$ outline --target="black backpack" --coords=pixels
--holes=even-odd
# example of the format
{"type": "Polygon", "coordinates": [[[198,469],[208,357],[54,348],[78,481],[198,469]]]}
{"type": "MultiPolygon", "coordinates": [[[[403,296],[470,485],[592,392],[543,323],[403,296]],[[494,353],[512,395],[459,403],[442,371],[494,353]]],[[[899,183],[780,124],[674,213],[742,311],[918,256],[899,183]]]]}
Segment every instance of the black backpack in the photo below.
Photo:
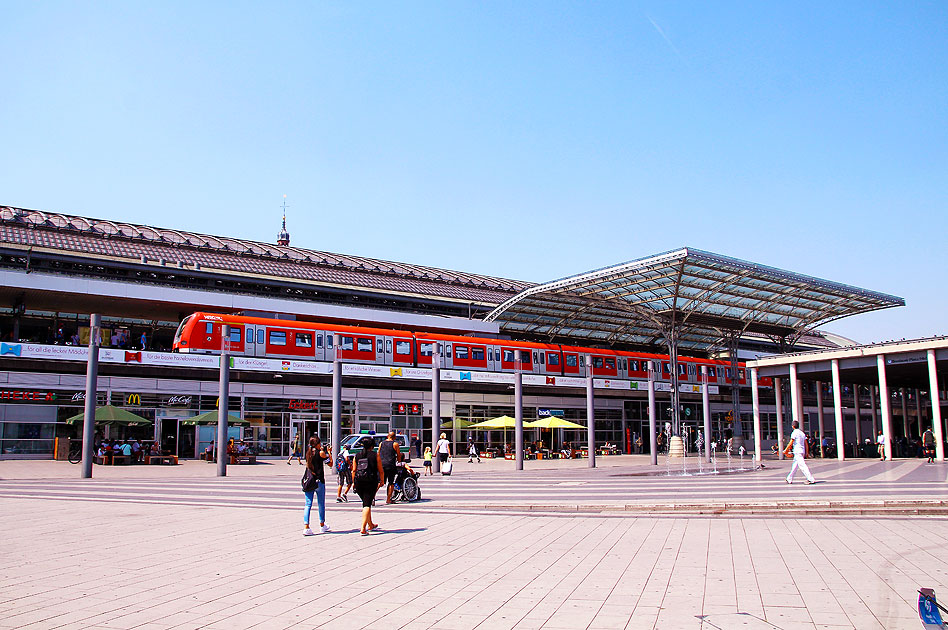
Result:
{"type": "Polygon", "coordinates": [[[360,481],[369,479],[372,475],[372,470],[370,467],[370,461],[369,457],[361,453],[357,458],[356,466],[355,479],[360,481]]]}

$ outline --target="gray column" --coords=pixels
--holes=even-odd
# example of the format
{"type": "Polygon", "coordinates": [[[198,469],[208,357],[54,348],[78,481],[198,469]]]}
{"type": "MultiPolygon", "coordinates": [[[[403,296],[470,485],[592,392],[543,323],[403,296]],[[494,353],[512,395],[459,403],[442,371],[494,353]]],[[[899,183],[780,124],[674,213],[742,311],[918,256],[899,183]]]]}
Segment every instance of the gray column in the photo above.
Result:
{"type": "MultiPolygon", "coordinates": [[[[97,383],[99,346],[98,342],[101,319],[100,314],[92,314],[90,318],[90,327],[86,382],[82,441],[81,478],[92,478],[95,416],[97,398],[97,383]]],[[[19,340],[15,334],[14,341],[19,340]]]]}
{"type": "MultiPolygon", "coordinates": [[[[622,402],[621,431],[621,450],[627,454],[629,454],[632,450],[632,441],[630,437],[627,437],[627,421],[625,403],[625,399],[622,402]],[[625,448],[628,444],[629,448],[625,448]]],[[[556,442],[554,440],[553,445],[553,450],[555,451],[556,442]]]]}
{"type": "Polygon", "coordinates": [[[794,362],[789,365],[790,373],[791,416],[792,420],[798,422],[801,432],[803,429],[803,424],[800,412],[801,406],[801,399],[800,384],[797,373],[797,366],[794,362]]]}
{"type": "Polygon", "coordinates": [[[939,386],[936,368],[936,359],[934,349],[927,350],[927,359],[929,374],[929,387],[932,406],[932,423],[936,444],[936,459],[939,461],[944,461],[943,429],[939,395],[939,386]]]}
{"type": "MultiPolygon", "coordinates": [[[[761,431],[760,410],[758,384],[758,372],[757,368],[751,368],[751,383],[754,441],[754,459],[758,462],[762,461],[761,438],[761,431]]],[[[709,426],[709,420],[706,420],[706,427],[709,426]]],[[[708,446],[708,452],[710,458],[710,446],[708,446]]],[[[706,442],[710,443],[709,437],[706,442]]]]}
{"type": "Polygon", "coordinates": [[[842,410],[842,404],[839,365],[838,359],[833,359],[831,363],[832,369],[833,393],[836,432],[837,454],[837,460],[845,460],[845,453],[844,451],[845,441],[842,410]]]}
{"type": "Polygon", "coordinates": [[[782,383],[779,377],[774,377],[775,391],[775,403],[776,413],[777,433],[778,459],[783,459],[784,439],[784,432],[782,394],[782,383]]]}
{"type": "Polygon", "coordinates": [[[859,385],[854,383],[853,386],[853,393],[855,417],[855,439],[857,446],[855,456],[858,457],[862,445],[861,414],[859,392],[859,385]]]}
{"type": "Polygon", "coordinates": [[[709,379],[707,366],[701,366],[702,386],[702,408],[704,424],[703,430],[704,432],[704,447],[706,460],[710,463],[712,458],[710,442],[711,421],[710,416],[709,387],[709,379]]]}
{"type": "Polygon", "coordinates": [[[872,439],[874,443],[879,430],[879,427],[876,398],[876,385],[869,385],[870,404],[872,425],[872,439]]]}
{"type": "Polygon", "coordinates": [[[651,359],[647,361],[648,369],[648,410],[649,428],[650,460],[652,465],[657,465],[657,437],[656,414],[655,388],[654,369],[654,363],[651,359]]]}
{"type": "Polygon", "coordinates": [[[915,389],[916,409],[917,431],[920,438],[924,431],[923,426],[923,409],[921,399],[921,392],[919,389],[915,389]]]}
{"type": "Polygon", "coordinates": [[[892,450],[891,404],[885,365],[885,355],[880,353],[877,357],[877,369],[879,380],[879,393],[882,421],[882,428],[885,444],[884,450],[886,458],[892,460],[892,450]]]}
{"type": "Polygon", "coordinates": [[[907,441],[911,435],[911,431],[910,422],[908,417],[907,404],[907,392],[905,388],[899,388],[903,427],[903,434],[907,441]]]}
{"type": "Polygon", "coordinates": [[[441,432],[440,413],[440,354],[441,350],[440,346],[440,342],[432,342],[432,377],[431,389],[432,393],[431,426],[432,445],[433,455],[433,468],[432,472],[436,474],[440,472],[440,464],[438,450],[436,446],[441,432]]]}
{"type": "Polygon", "coordinates": [[[591,355],[586,355],[586,368],[587,372],[586,383],[587,428],[588,456],[588,467],[595,468],[596,464],[595,439],[594,391],[594,379],[592,367],[592,359],[591,355]]]}
{"type": "Polygon", "coordinates": [[[823,384],[820,380],[816,382],[817,396],[817,410],[818,418],[819,442],[820,456],[821,458],[825,456],[823,449],[823,440],[825,433],[825,429],[824,425],[825,417],[823,397],[823,384]]]}
{"type": "MultiPolygon", "coordinates": [[[[332,461],[335,462],[340,450],[342,431],[341,423],[342,419],[342,376],[343,366],[337,355],[333,362],[332,386],[331,429],[332,455],[332,461]]],[[[355,426],[352,431],[355,432],[355,426]]]]}
{"type": "Polygon", "coordinates": [[[515,362],[516,368],[514,388],[515,392],[515,443],[516,465],[516,470],[523,470],[524,451],[523,432],[522,367],[522,351],[515,349],[515,362]]]}
{"type": "Polygon", "coordinates": [[[229,325],[223,324],[221,328],[221,342],[222,346],[220,358],[219,398],[218,411],[217,440],[217,476],[221,477],[226,476],[226,470],[229,457],[227,450],[227,419],[229,407],[230,356],[229,355],[230,343],[229,339],[230,329],[229,325]]]}

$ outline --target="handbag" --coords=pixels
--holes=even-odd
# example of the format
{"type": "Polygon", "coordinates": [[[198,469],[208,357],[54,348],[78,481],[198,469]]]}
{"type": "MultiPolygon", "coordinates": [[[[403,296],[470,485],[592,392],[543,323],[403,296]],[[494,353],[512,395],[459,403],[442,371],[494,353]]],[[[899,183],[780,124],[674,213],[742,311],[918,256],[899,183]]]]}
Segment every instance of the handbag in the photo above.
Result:
{"type": "Polygon", "coordinates": [[[315,474],[307,467],[304,472],[301,481],[302,490],[305,492],[313,492],[317,488],[319,481],[315,474]]]}

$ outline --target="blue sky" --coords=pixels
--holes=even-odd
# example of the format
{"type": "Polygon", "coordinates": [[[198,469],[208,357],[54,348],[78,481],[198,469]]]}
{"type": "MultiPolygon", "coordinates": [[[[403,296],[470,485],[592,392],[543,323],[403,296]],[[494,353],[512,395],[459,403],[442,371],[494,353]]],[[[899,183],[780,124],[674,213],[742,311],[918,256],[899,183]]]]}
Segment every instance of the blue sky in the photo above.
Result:
{"type": "Polygon", "coordinates": [[[273,242],[279,228],[281,196],[288,195],[288,226],[297,245],[542,282],[686,245],[906,297],[907,307],[838,321],[827,329],[864,341],[948,333],[945,250],[948,191],[948,3],[889,3],[629,2],[231,3],[4,3],[0,9],[2,97],[0,101],[0,203],[273,242]]]}

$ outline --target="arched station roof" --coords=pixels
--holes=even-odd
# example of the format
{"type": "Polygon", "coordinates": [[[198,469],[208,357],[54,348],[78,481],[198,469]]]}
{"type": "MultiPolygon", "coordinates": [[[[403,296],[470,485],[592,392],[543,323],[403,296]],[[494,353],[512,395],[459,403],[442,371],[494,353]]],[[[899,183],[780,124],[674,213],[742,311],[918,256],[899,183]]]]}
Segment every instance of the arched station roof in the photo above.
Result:
{"type": "Polygon", "coordinates": [[[905,299],[691,248],[683,248],[527,288],[496,307],[485,320],[499,322],[502,332],[558,339],[570,338],[589,343],[653,346],[667,343],[669,333],[675,336],[679,348],[706,352],[720,347],[730,334],[759,333],[773,338],[794,339],[820,325],[855,314],[903,305],[905,299]]]}

